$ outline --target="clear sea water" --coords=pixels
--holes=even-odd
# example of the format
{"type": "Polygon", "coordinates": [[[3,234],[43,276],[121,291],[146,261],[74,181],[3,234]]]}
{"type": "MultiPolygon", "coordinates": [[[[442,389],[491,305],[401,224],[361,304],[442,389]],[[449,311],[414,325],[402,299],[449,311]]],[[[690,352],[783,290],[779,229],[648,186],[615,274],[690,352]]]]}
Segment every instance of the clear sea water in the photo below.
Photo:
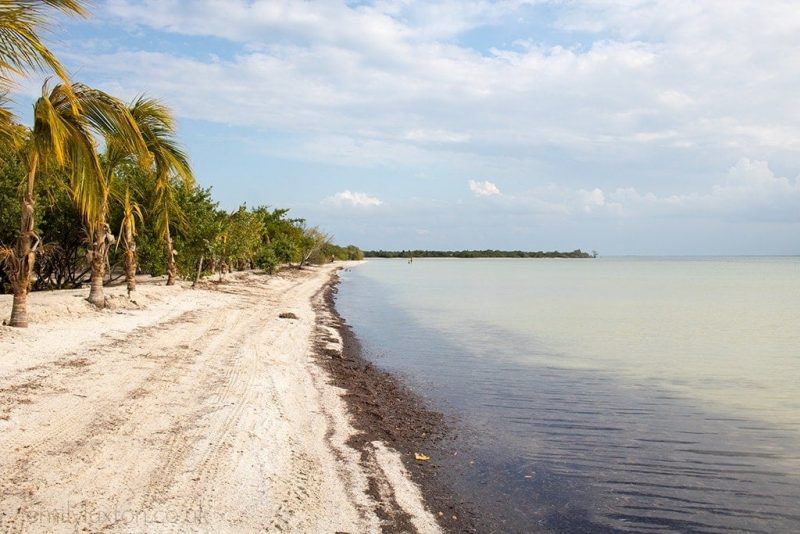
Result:
{"type": "Polygon", "coordinates": [[[600,258],[592,260],[450,259],[372,260],[343,273],[336,306],[360,339],[367,358],[400,375],[435,407],[457,421],[459,436],[447,458],[438,458],[455,488],[486,515],[497,532],[800,532],[800,257],[782,258],[600,258]]]}

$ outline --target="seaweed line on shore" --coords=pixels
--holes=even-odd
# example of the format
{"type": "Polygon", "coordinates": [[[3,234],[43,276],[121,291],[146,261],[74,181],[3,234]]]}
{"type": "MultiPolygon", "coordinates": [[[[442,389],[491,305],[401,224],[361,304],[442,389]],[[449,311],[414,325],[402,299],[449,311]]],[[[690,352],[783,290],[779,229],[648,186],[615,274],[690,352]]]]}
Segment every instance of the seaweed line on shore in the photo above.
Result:
{"type": "Polygon", "coordinates": [[[388,533],[415,532],[411,519],[398,504],[391,488],[378,474],[376,449],[385,445],[397,451],[409,476],[421,491],[426,505],[443,529],[449,532],[477,532],[479,520],[474,508],[457,495],[439,472],[440,467],[434,453],[429,461],[416,461],[414,454],[423,451],[445,454],[448,448],[445,444],[453,438],[453,431],[447,424],[443,414],[429,408],[425,400],[406,386],[401,379],[390,373],[380,369],[364,358],[359,341],[351,328],[335,309],[335,297],[340,279],[336,271],[312,300],[317,319],[314,334],[314,354],[318,362],[327,372],[333,384],[345,390],[343,397],[351,414],[351,423],[357,431],[346,444],[358,451],[369,478],[369,494],[377,504],[376,512],[383,521],[383,531],[388,533]]]}

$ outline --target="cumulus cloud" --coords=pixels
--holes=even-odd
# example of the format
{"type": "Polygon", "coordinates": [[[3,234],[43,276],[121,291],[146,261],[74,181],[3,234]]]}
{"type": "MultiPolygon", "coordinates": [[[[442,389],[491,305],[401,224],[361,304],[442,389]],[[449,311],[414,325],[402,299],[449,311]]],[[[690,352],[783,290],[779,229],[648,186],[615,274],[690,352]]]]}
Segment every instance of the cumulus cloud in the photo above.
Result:
{"type": "Polygon", "coordinates": [[[714,217],[720,216],[745,220],[785,220],[800,221],[800,179],[777,176],[770,168],[767,162],[743,158],[735,165],[705,193],[697,192],[659,196],[651,193],[641,194],[633,188],[617,190],[609,196],[621,204],[626,212],[632,214],[684,215],[714,217]]]}
{"type": "Polygon", "coordinates": [[[601,189],[596,188],[590,191],[582,190],[578,191],[578,195],[583,205],[583,210],[589,214],[594,208],[603,208],[606,204],[605,195],[601,189]]]}
{"type": "Polygon", "coordinates": [[[362,192],[353,192],[349,190],[344,190],[322,200],[322,204],[338,207],[343,207],[370,208],[380,206],[384,203],[380,199],[362,192]]]}
{"type": "Polygon", "coordinates": [[[635,187],[623,187],[605,191],[601,188],[572,190],[554,184],[544,187],[530,190],[522,194],[506,197],[515,205],[530,207],[540,213],[571,215],[579,214],[633,218],[661,217],[725,218],[746,221],[770,220],[777,221],[800,221],[800,178],[791,179],[776,175],[765,162],[743,158],[705,192],[693,192],[665,195],[659,195],[652,192],[641,192],[635,187]]]}
{"type": "Polygon", "coordinates": [[[471,191],[477,196],[493,196],[500,195],[501,193],[498,187],[493,182],[487,181],[481,181],[469,180],[468,184],[471,191]]]}
{"type": "Polygon", "coordinates": [[[152,27],[188,35],[211,35],[235,41],[261,43],[268,39],[265,35],[319,41],[342,45],[394,46],[406,41],[424,41],[450,38],[478,26],[494,23],[518,11],[520,7],[536,3],[538,0],[483,0],[464,2],[450,0],[355,3],[345,1],[313,3],[288,1],[256,2],[249,0],[228,0],[223,10],[217,0],[194,0],[190,3],[180,0],[108,0],[106,7],[108,13],[124,19],[152,27]]]}
{"type": "Polygon", "coordinates": [[[112,75],[119,87],[150,91],[170,101],[183,116],[246,126],[259,126],[317,135],[343,135],[402,146],[406,143],[434,145],[443,152],[456,143],[475,155],[544,158],[552,146],[601,158],[640,154],[676,166],[675,151],[694,149],[718,153],[719,162],[748,147],[761,152],[800,149],[798,118],[783,110],[800,109],[800,92],[797,87],[800,65],[790,60],[800,45],[800,14],[791,0],[725,2],[577,0],[573,2],[509,0],[494,2],[415,1],[360,3],[252,2],[248,0],[228,0],[222,10],[218,1],[200,0],[188,3],[177,0],[109,0],[103,11],[111,20],[187,36],[214,36],[234,44],[222,57],[137,50],[129,45],[98,54],[78,43],[71,61],[83,74],[96,70],[112,75]],[[538,4],[547,4],[539,13],[554,12],[550,24],[566,32],[596,33],[595,41],[580,45],[524,40],[480,51],[455,38],[486,25],[518,24],[538,4]],[[642,144],[654,147],[659,153],[641,152],[642,144]]]}

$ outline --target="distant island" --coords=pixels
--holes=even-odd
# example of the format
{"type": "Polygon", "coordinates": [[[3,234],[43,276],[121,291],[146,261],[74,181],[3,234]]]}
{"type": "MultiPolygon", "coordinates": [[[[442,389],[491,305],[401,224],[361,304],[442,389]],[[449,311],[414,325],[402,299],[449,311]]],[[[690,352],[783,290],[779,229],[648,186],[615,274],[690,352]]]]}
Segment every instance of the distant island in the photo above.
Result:
{"type": "Polygon", "coordinates": [[[416,250],[388,251],[380,250],[364,251],[364,257],[383,258],[503,258],[593,258],[597,256],[597,252],[588,253],[578,249],[570,252],[550,251],[525,251],[517,250],[509,251],[487,249],[483,250],[440,251],[434,250],[416,250]]]}

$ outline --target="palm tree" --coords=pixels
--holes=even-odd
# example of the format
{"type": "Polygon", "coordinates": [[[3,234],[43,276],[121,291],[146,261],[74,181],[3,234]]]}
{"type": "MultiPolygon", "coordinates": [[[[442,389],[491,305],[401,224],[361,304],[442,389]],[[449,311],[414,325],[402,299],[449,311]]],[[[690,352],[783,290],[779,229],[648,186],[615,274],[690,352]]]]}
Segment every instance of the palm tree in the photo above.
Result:
{"type": "MultiPolygon", "coordinates": [[[[152,193],[152,207],[156,217],[156,232],[167,248],[168,285],[174,284],[176,271],[170,229],[170,225],[182,221],[181,213],[175,197],[173,178],[179,178],[186,187],[194,186],[194,177],[186,154],[177,142],[175,122],[169,108],[157,99],[140,95],[129,105],[128,109],[141,134],[148,152],[149,160],[142,166],[147,169],[149,188],[152,193]]],[[[135,222],[137,214],[141,219],[141,211],[132,194],[130,181],[118,179],[113,182],[119,189],[118,195],[123,209],[123,216],[120,234],[124,247],[126,280],[129,296],[136,286],[135,222]]],[[[137,154],[131,152],[129,147],[111,140],[106,151],[107,171],[111,176],[123,161],[137,158],[137,154]]]]}
{"type": "Polygon", "coordinates": [[[104,137],[107,146],[105,167],[101,172],[85,173],[71,184],[76,203],[85,221],[90,247],[88,257],[91,270],[91,280],[89,302],[100,308],[105,307],[103,284],[109,249],[114,239],[108,223],[113,176],[115,168],[124,157],[131,156],[144,167],[150,163],[151,157],[137,122],[128,108],[119,100],[101,91],[80,85],[78,99],[87,120],[95,131],[104,137]]]}
{"type": "Polygon", "coordinates": [[[21,217],[20,228],[15,247],[4,251],[4,263],[14,292],[10,326],[27,327],[27,297],[37,249],[42,241],[35,233],[34,214],[37,171],[41,168],[52,165],[69,171],[72,180],[78,180],[85,174],[101,172],[100,165],[95,149],[95,143],[88,121],[81,113],[77,113],[74,104],[74,91],[61,84],[57,85],[50,91],[46,81],[41,96],[34,105],[34,125],[24,147],[27,163],[27,172],[20,197],[21,207],[21,217]]]}
{"type": "Polygon", "coordinates": [[[136,220],[143,222],[143,215],[140,207],[133,197],[130,185],[126,184],[121,200],[122,208],[122,220],[120,230],[120,239],[124,246],[125,271],[126,285],[129,299],[132,295],[136,288],[136,273],[137,267],[136,244],[135,239],[137,234],[136,227],[136,220]]]}
{"type": "Polygon", "coordinates": [[[69,79],[66,70],[38,36],[37,30],[46,26],[49,20],[45,8],[49,7],[57,9],[65,13],[83,16],[88,14],[85,8],[87,2],[83,0],[2,0],[0,4],[0,137],[8,137],[13,123],[13,116],[7,108],[5,98],[12,85],[12,75],[22,75],[32,70],[41,70],[48,68],[66,83],[66,91],[70,92],[69,79]]]}
{"type": "Polygon", "coordinates": [[[109,95],[81,84],[73,84],[70,88],[61,83],[49,91],[49,83],[44,83],[41,97],[34,103],[34,125],[25,146],[28,173],[22,188],[20,229],[15,248],[3,250],[3,259],[14,293],[11,321],[11,326],[27,326],[27,297],[37,249],[42,241],[35,233],[34,212],[36,197],[36,178],[40,167],[54,166],[67,171],[70,189],[77,206],[87,224],[92,249],[89,256],[92,267],[92,289],[96,294],[98,284],[102,300],[102,280],[103,268],[97,268],[97,244],[105,245],[105,222],[100,226],[98,221],[104,221],[107,211],[108,185],[96,149],[95,133],[112,137],[121,143],[126,142],[141,153],[147,153],[136,126],[124,105],[109,95]]]}
{"type": "Polygon", "coordinates": [[[167,280],[166,285],[174,285],[177,274],[177,266],[175,258],[177,252],[174,248],[172,237],[171,228],[176,225],[179,229],[185,228],[187,224],[186,218],[177,200],[177,188],[180,184],[167,173],[157,178],[152,203],[152,209],[155,215],[154,227],[157,236],[165,246],[167,265],[167,280]]]}
{"type": "Polygon", "coordinates": [[[177,272],[171,229],[171,225],[185,225],[185,219],[176,198],[176,188],[179,182],[185,187],[192,187],[194,183],[194,176],[186,153],[175,138],[176,128],[170,109],[155,98],[140,97],[131,104],[131,113],[137,121],[153,161],[153,184],[152,209],[155,215],[155,228],[157,236],[164,244],[166,251],[168,279],[167,285],[174,285],[177,272]]]}

